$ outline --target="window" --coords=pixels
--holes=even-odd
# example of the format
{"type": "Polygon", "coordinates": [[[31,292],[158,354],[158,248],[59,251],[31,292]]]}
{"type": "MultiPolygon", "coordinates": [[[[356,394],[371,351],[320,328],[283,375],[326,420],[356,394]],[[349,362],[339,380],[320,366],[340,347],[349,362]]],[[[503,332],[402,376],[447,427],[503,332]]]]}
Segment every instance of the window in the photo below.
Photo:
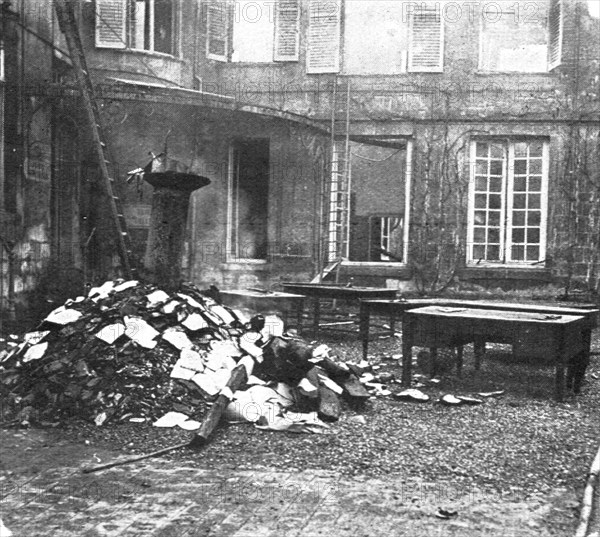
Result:
{"type": "Polygon", "coordinates": [[[299,0],[279,0],[275,2],[259,2],[247,0],[230,1],[210,2],[207,7],[207,58],[224,62],[242,62],[259,63],[297,61],[299,52],[299,21],[300,9],[299,0]]]}
{"type": "Polygon", "coordinates": [[[443,27],[440,9],[436,4],[420,2],[406,2],[383,0],[358,0],[344,3],[344,35],[343,39],[344,53],[343,69],[346,74],[399,74],[407,71],[422,72],[441,72],[443,68],[443,27]]]}
{"type": "Polygon", "coordinates": [[[489,141],[476,141],[472,143],[471,152],[472,171],[469,204],[468,261],[473,262],[535,264],[545,259],[548,174],[548,147],[546,142],[538,140],[509,142],[489,141]]]}
{"type": "Polygon", "coordinates": [[[236,141],[230,146],[229,166],[227,241],[228,260],[232,261],[243,260],[265,260],[267,256],[267,245],[268,235],[267,230],[268,212],[269,174],[269,140],[258,139],[236,141]]]}
{"type": "Polygon", "coordinates": [[[491,3],[485,4],[482,16],[480,51],[480,69],[485,71],[508,72],[545,72],[560,64],[562,41],[562,0],[551,0],[549,7],[547,2],[518,0],[513,2],[491,3]]]}
{"type": "Polygon", "coordinates": [[[399,140],[367,143],[350,142],[349,151],[350,160],[349,175],[345,175],[344,142],[336,143],[329,193],[329,209],[327,247],[328,262],[333,262],[341,257],[352,262],[405,262],[407,202],[410,182],[406,172],[406,143],[399,140]]]}
{"type": "Polygon", "coordinates": [[[164,53],[173,55],[177,54],[177,33],[176,29],[177,11],[177,2],[173,0],[96,0],[96,47],[124,49],[129,48],[164,53]]]}

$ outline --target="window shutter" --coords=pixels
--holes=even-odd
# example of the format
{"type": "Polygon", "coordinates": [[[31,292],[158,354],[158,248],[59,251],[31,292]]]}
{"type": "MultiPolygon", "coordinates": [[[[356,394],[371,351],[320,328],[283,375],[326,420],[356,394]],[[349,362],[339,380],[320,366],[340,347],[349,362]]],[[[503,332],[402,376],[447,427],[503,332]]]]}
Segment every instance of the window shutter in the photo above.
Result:
{"type": "Polygon", "coordinates": [[[416,6],[410,21],[408,70],[415,72],[443,72],[444,37],[444,31],[443,20],[439,11],[439,6],[425,4],[421,3],[416,6]]]}
{"type": "Polygon", "coordinates": [[[299,57],[299,17],[300,11],[299,0],[278,0],[276,7],[275,32],[275,40],[274,61],[298,61],[299,57]]]}
{"type": "Polygon", "coordinates": [[[307,73],[311,74],[322,73],[337,73],[339,69],[341,1],[315,0],[310,0],[309,29],[307,59],[307,73]]]}
{"type": "Polygon", "coordinates": [[[95,29],[95,43],[96,47],[122,49],[127,48],[126,33],[127,11],[127,0],[96,0],[96,5],[95,16],[96,20],[95,29]]]}
{"type": "Polygon", "coordinates": [[[228,2],[221,0],[212,0],[208,3],[207,22],[207,58],[227,63],[229,34],[228,29],[228,17],[229,7],[228,2]]]}
{"type": "Polygon", "coordinates": [[[549,36],[548,67],[548,71],[553,69],[561,64],[562,56],[563,21],[562,4],[562,0],[551,0],[549,12],[549,36]]]}

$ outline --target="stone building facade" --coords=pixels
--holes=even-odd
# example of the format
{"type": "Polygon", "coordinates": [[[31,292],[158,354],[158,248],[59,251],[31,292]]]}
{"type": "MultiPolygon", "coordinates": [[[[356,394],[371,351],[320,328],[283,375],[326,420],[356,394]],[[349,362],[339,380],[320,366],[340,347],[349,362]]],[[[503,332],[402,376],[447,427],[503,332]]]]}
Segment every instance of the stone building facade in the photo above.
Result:
{"type": "MultiPolygon", "coordinates": [[[[600,209],[599,170],[599,20],[584,0],[440,2],[357,0],[281,0],[274,2],[237,0],[84,0],[76,2],[80,30],[115,162],[119,186],[138,257],[143,258],[151,199],[151,186],[126,180],[128,171],[144,165],[152,154],[164,151],[212,183],[193,195],[183,265],[184,277],[204,286],[276,288],[282,280],[309,280],[336,263],[338,268],[323,277],[430,292],[475,286],[512,288],[577,283],[598,291],[600,209]]],[[[2,297],[15,311],[41,297],[48,301],[119,272],[107,212],[65,45],[48,0],[4,2],[2,14],[3,66],[3,129],[0,210],[3,226],[2,297]]]]}

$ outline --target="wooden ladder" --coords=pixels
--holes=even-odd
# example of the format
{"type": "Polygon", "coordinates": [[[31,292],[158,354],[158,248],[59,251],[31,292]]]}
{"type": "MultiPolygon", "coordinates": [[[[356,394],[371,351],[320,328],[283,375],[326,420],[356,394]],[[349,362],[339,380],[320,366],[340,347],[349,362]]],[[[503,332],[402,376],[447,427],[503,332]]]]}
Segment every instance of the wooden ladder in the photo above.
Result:
{"type": "Polygon", "coordinates": [[[111,215],[115,227],[118,253],[123,267],[124,276],[131,278],[135,271],[130,262],[132,255],[131,238],[128,232],[120,198],[115,194],[115,184],[114,169],[104,135],[99,112],[90,75],[88,70],[75,14],[74,0],[54,0],[55,8],[60,28],[65,36],[76,78],[82,97],[99,165],[102,181],[108,196],[111,215]]]}
{"type": "Polygon", "coordinates": [[[347,259],[349,254],[350,206],[351,185],[350,150],[350,81],[340,84],[336,76],[333,89],[331,119],[331,173],[326,203],[327,211],[327,222],[325,256],[327,263],[340,263],[343,259],[347,259]]]}

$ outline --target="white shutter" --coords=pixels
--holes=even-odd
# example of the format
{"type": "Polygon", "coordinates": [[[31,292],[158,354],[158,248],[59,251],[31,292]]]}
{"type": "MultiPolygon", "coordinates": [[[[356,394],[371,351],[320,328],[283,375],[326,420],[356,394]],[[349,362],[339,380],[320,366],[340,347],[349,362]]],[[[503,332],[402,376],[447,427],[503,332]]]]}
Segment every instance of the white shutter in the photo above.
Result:
{"type": "Polygon", "coordinates": [[[551,0],[548,17],[549,17],[549,22],[548,26],[549,30],[548,45],[549,43],[548,54],[548,71],[553,69],[561,64],[562,56],[563,25],[562,0],[551,0]]]}
{"type": "Polygon", "coordinates": [[[408,70],[415,72],[443,72],[444,41],[444,26],[440,11],[439,4],[429,4],[421,3],[416,5],[410,20],[409,45],[408,70]]]}
{"type": "Polygon", "coordinates": [[[227,62],[228,56],[228,43],[229,39],[228,30],[229,26],[228,22],[229,4],[226,0],[209,0],[207,15],[207,58],[223,62],[227,62]]]}
{"type": "Polygon", "coordinates": [[[278,0],[276,5],[274,61],[298,61],[299,57],[299,19],[300,11],[299,0],[278,0]]]}
{"type": "Polygon", "coordinates": [[[96,47],[123,49],[127,47],[126,34],[127,10],[127,0],[96,0],[95,19],[95,43],[96,47]]]}
{"type": "Polygon", "coordinates": [[[341,4],[341,0],[310,0],[310,4],[307,61],[307,73],[339,73],[341,4]]]}

